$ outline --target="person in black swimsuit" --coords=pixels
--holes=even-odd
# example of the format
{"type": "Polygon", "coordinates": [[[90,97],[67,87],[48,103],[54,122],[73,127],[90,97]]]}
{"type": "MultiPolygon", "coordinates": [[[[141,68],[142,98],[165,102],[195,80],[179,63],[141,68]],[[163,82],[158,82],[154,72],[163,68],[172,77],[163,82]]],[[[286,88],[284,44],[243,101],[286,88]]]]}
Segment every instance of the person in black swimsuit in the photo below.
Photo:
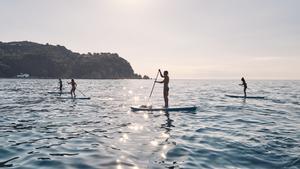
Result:
{"type": "Polygon", "coordinates": [[[162,81],[154,81],[157,83],[162,83],[164,84],[163,93],[165,105],[166,109],[168,106],[168,102],[169,88],[168,83],[169,85],[169,80],[168,71],[164,71],[163,75],[160,69],[159,70],[160,76],[165,79],[162,81]]]}
{"type": "Polygon", "coordinates": [[[244,77],[241,78],[242,84],[239,85],[244,87],[244,96],[246,99],[247,95],[246,92],[247,88],[247,84],[244,78],[244,77]]]}
{"type": "Polygon", "coordinates": [[[72,81],[67,84],[71,84],[72,87],[70,93],[71,91],[71,97],[73,98],[77,97],[76,96],[75,92],[77,85],[74,80],[75,79],[71,79],[71,80],[72,81]]]}

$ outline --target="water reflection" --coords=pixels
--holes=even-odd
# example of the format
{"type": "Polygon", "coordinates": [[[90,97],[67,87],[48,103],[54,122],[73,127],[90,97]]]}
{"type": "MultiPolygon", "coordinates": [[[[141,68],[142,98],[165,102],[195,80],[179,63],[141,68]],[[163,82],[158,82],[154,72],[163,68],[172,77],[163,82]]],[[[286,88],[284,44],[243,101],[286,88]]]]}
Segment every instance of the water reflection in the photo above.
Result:
{"type": "Polygon", "coordinates": [[[158,146],[158,141],[155,140],[150,142],[152,146],[153,145],[154,146],[158,146]]]}
{"type": "Polygon", "coordinates": [[[77,103],[75,99],[71,99],[72,103],[71,105],[70,103],[70,106],[71,110],[75,110],[77,105],[77,103]]]}
{"type": "Polygon", "coordinates": [[[143,130],[144,128],[144,126],[139,124],[132,124],[127,127],[130,129],[136,131],[143,130]]]}
{"type": "Polygon", "coordinates": [[[170,135],[164,132],[162,134],[161,132],[161,137],[165,138],[169,138],[170,136],[170,135]]]}
{"type": "Polygon", "coordinates": [[[162,128],[166,129],[166,130],[165,134],[169,135],[170,131],[172,130],[171,127],[175,127],[172,123],[173,121],[170,117],[170,115],[168,111],[165,111],[164,115],[165,115],[167,119],[166,118],[166,123],[161,125],[162,128]]]}
{"type": "Polygon", "coordinates": [[[150,116],[146,113],[144,113],[143,116],[146,121],[149,117],[150,116]]]}
{"type": "MultiPolygon", "coordinates": [[[[164,144],[161,148],[159,156],[160,156],[161,160],[160,164],[167,164],[168,159],[167,155],[169,150],[171,147],[168,145],[170,144],[169,140],[171,137],[171,132],[173,127],[176,127],[173,124],[174,120],[171,119],[170,114],[168,111],[162,112],[164,111],[160,111],[160,114],[164,114],[164,115],[166,118],[165,123],[161,124],[161,128],[165,130],[160,134],[160,138],[164,139],[164,144]]],[[[172,165],[171,167],[173,167],[172,165]]]]}
{"type": "Polygon", "coordinates": [[[134,99],[134,103],[137,104],[137,103],[140,99],[139,96],[135,96],[134,99]]]}
{"type": "Polygon", "coordinates": [[[161,155],[162,158],[165,159],[166,159],[166,157],[165,153],[162,152],[161,155]]]}
{"type": "Polygon", "coordinates": [[[127,134],[123,134],[121,138],[120,137],[120,142],[126,143],[129,138],[127,134]]]}
{"type": "Polygon", "coordinates": [[[117,166],[117,169],[122,169],[122,167],[119,163],[117,166]]]}
{"type": "Polygon", "coordinates": [[[243,99],[243,104],[246,104],[246,98],[243,99]]]}
{"type": "MultiPolygon", "coordinates": [[[[89,89],[92,100],[63,100],[46,94],[52,83],[57,81],[47,80],[42,80],[28,84],[22,81],[0,79],[1,107],[1,138],[0,167],[27,168],[90,168],[220,168],[261,168],[260,164],[267,168],[297,168],[299,162],[297,154],[299,154],[298,136],[299,126],[299,97],[294,93],[299,93],[299,82],[293,82],[295,87],[286,89],[279,87],[280,81],[271,85],[277,86],[279,94],[273,93],[272,86],[268,89],[270,100],[234,100],[223,98],[225,88],[229,88],[228,81],[215,83],[191,82],[192,86],[186,87],[186,81],[180,81],[173,86],[176,92],[172,97],[175,104],[182,105],[188,100],[195,104],[199,104],[203,113],[159,112],[131,112],[129,107],[134,105],[134,101],[146,103],[149,83],[145,81],[105,81],[82,80],[89,89]],[[22,89],[14,89],[10,84],[21,84],[16,87],[22,89]],[[141,86],[145,86],[144,90],[139,90],[141,86]],[[129,94],[130,89],[133,93],[129,94]]],[[[157,90],[152,99],[153,105],[158,105],[162,103],[161,90],[157,90]]],[[[269,85],[262,82],[261,87],[265,87],[269,85]]]]}

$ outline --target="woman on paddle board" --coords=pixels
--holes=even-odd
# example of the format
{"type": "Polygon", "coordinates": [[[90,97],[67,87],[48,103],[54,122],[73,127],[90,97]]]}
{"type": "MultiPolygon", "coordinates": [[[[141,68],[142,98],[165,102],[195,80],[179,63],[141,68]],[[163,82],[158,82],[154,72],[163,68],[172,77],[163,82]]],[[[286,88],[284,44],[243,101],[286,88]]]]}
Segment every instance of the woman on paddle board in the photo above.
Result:
{"type": "Polygon", "coordinates": [[[162,83],[164,84],[163,93],[165,105],[166,109],[168,106],[168,102],[169,88],[168,83],[169,85],[169,80],[168,71],[164,71],[163,75],[160,69],[159,70],[160,76],[165,79],[162,81],[154,81],[157,83],[162,83]]]}
{"type": "Polygon", "coordinates": [[[247,84],[244,78],[244,77],[241,78],[242,84],[239,85],[244,87],[244,96],[246,99],[247,95],[246,92],[247,88],[247,84]]]}
{"type": "Polygon", "coordinates": [[[71,82],[68,82],[69,85],[70,83],[72,87],[71,90],[71,97],[73,98],[74,97],[75,99],[76,95],[75,92],[77,85],[74,80],[75,79],[71,79],[71,82]]]}

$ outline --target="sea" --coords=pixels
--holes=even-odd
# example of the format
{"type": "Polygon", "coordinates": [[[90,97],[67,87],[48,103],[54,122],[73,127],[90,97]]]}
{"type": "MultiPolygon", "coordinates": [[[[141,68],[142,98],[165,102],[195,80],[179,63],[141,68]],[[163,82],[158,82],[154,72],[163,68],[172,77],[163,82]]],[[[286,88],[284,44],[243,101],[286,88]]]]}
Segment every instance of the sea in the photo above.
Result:
{"type": "MultiPolygon", "coordinates": [[[[243,88],[239,86],[240,80],[170,80],[169,107],[197,106],[197,110],[189,112],[180,111],[168,112],[160,111],[148,112],[144,111],[136,112],[131,111],[130,106],[150,104],[154,107],[160,107],[164,105],[162,84],[156,84],[151,99],[149,97],[154,80],[88,80],[74,79],[78,86],[76,92],[77,97],[90,97],[90,100],[69,99],[71,94],[49,94],[48,91],[58,91],[58,79],[0,79],[0,168],[29,169],[162,169],[289,169],[300,169],[300,81],[260,80],[247,81],[248,85],[248,96],[264,96],[265,99],[228,98],[224,94],[243,95],[243,88]]],[[[69,79],[63,79],[64,91],[70,91],[69,79]]]]}

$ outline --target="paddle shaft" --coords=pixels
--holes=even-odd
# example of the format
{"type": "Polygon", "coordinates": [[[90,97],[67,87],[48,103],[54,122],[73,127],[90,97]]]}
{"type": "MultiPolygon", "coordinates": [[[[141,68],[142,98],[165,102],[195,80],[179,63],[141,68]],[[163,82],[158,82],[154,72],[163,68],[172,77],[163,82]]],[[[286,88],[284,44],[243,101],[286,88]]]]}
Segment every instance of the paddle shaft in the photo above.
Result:
{"type": "Polygon", "coordinates": [[[150,100],[151,97],[155,86],[155,84],[159,74],[159,71],[158,71],[154,82],[152,88],[152,89],[149,96],[148,100],[150,100]]]}
{"type": "MultiPolygon", "coordinates": [[[[238,85],[242,86],[244,85],[240,84],[238,85]]],[[[250,89],[251,91],[251,89],[247,87],[246,89],[250,89]]]]}
{"type": "Polygon", "coordinates": [[[78,89],[77,89],[82,95],[86,97],[86,95],[78,89]]]}

